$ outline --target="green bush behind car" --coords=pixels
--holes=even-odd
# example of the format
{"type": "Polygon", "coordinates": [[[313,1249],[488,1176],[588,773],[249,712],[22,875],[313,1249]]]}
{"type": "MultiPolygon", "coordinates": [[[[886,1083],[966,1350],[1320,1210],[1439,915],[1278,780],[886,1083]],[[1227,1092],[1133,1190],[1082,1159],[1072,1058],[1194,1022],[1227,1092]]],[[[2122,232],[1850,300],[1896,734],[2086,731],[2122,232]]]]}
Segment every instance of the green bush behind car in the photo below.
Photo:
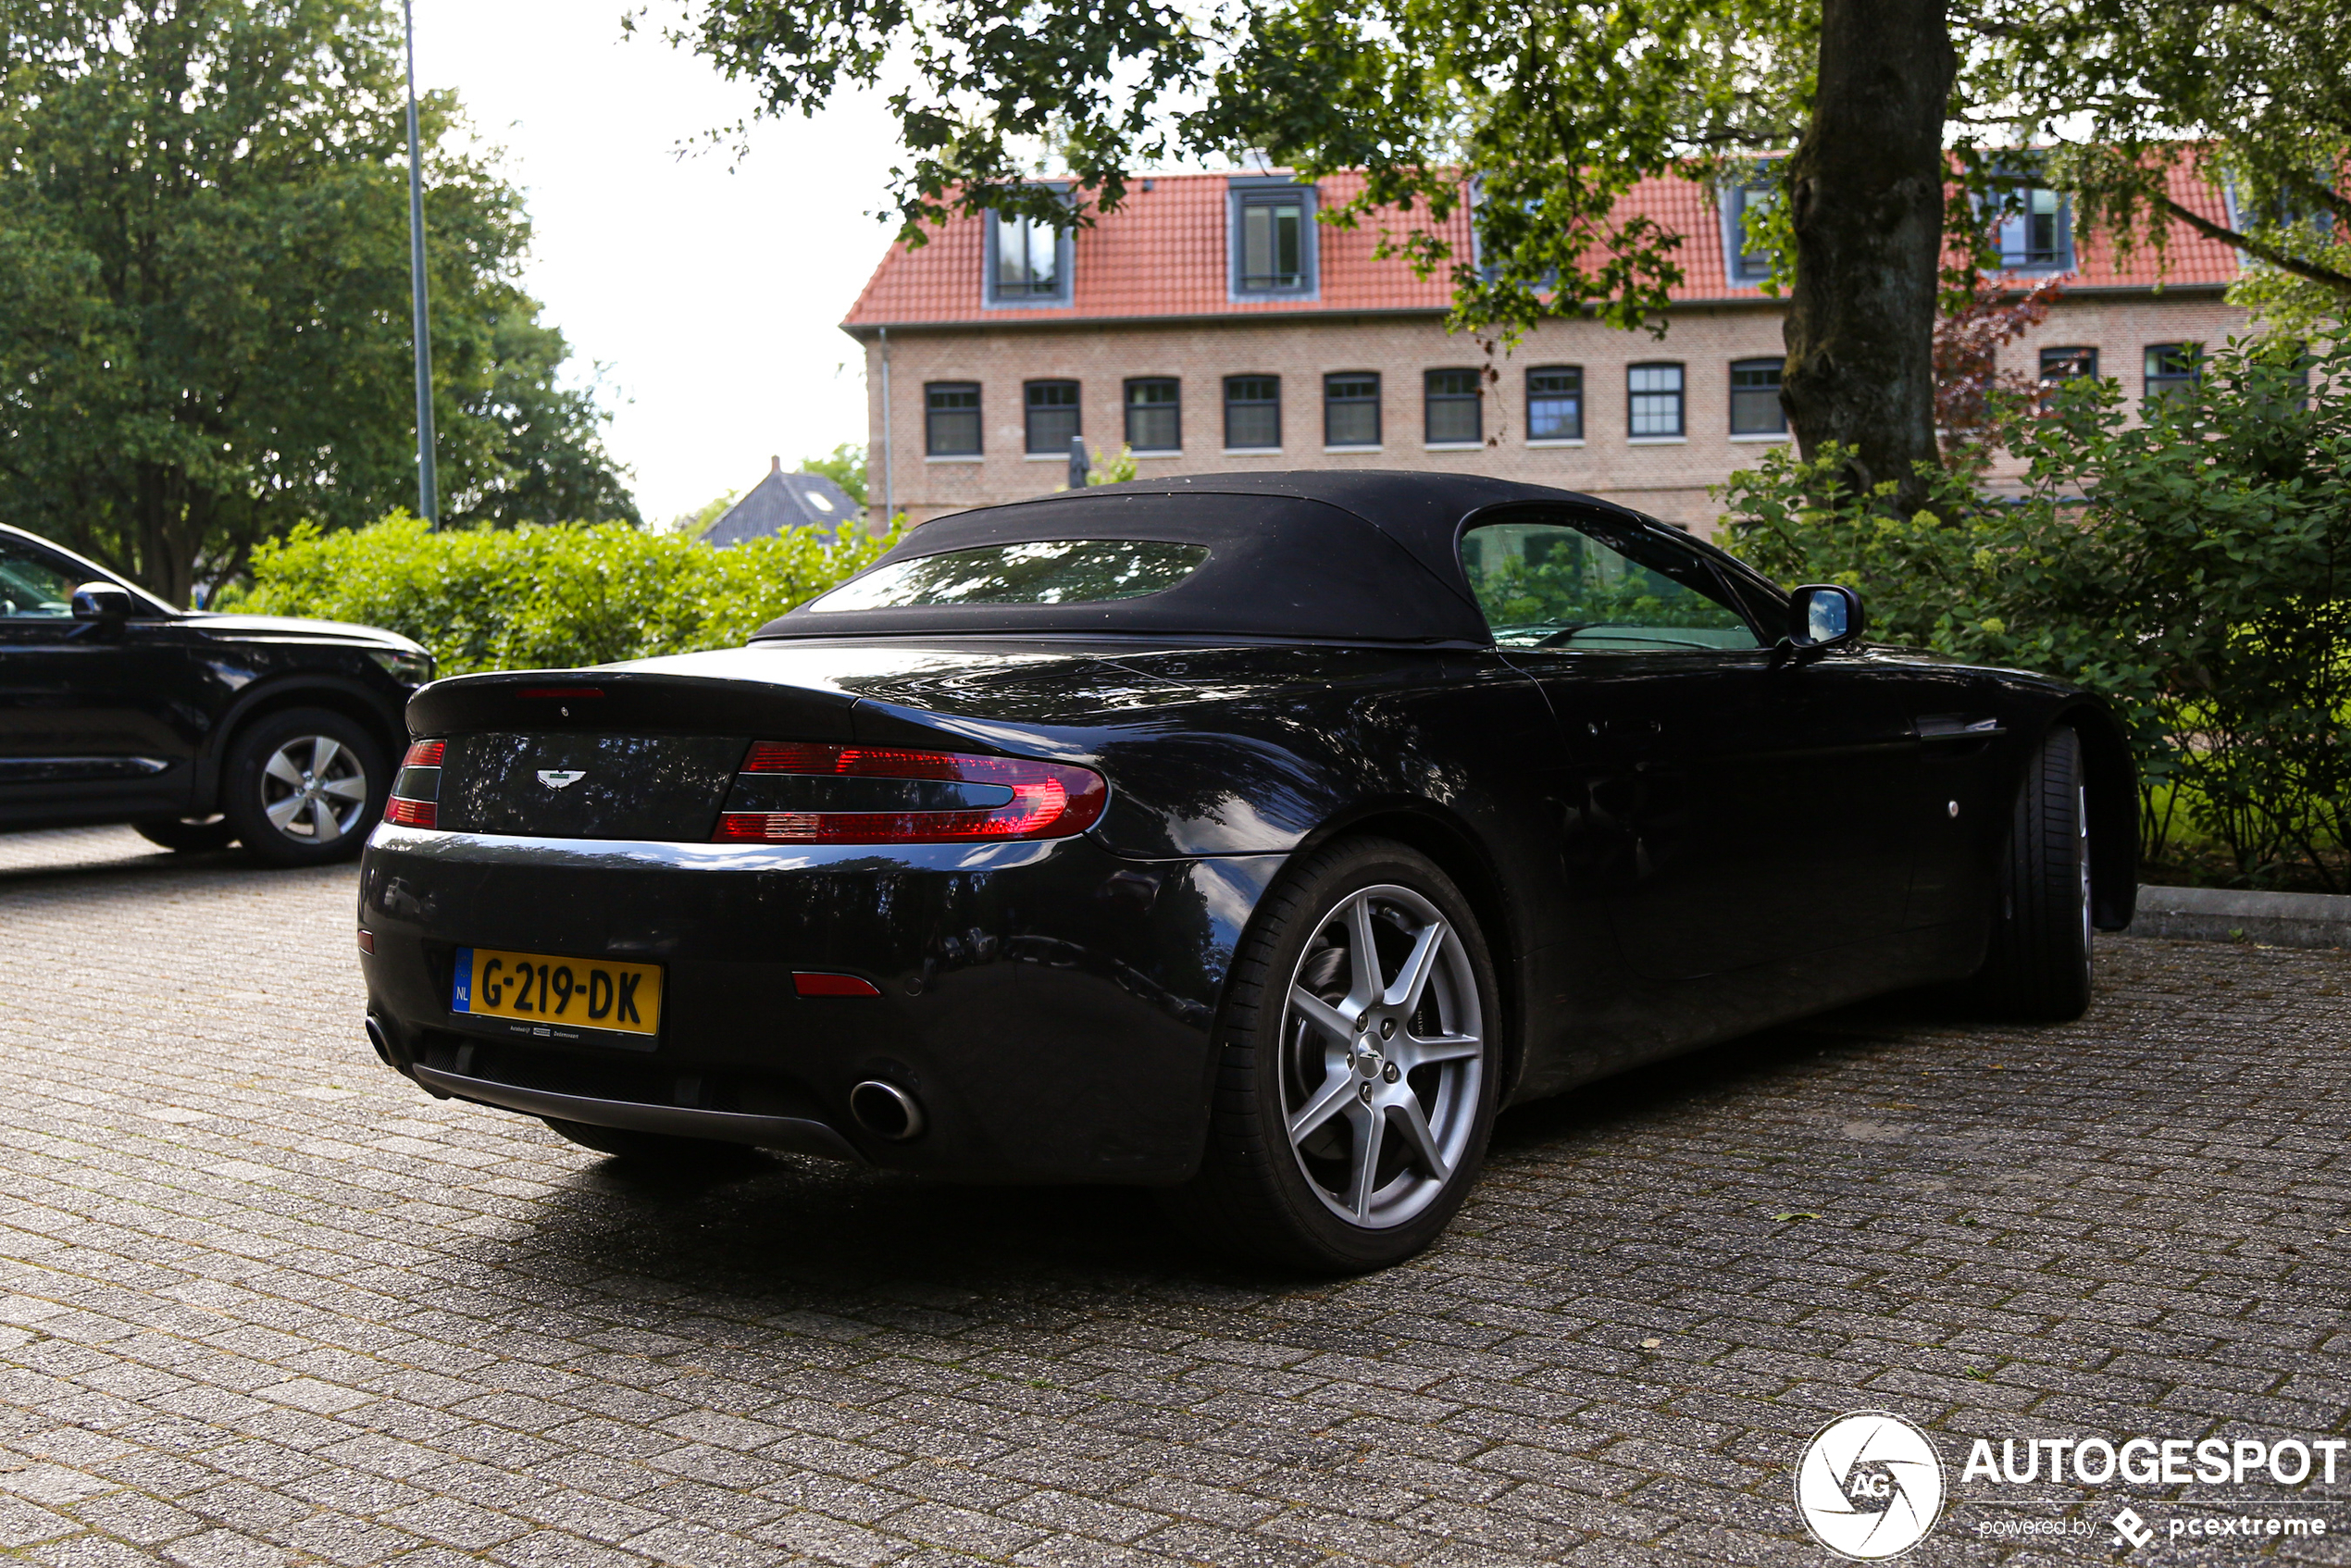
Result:
{"type": "Polygon", "coordinates": [[[397,515],[364,529],[329,532],[308,524],[255,552],[250,588],[224,597],[216,609],[342,620],[386,628],[411,636],[435,654],[442,676],[489,669],[566,667],[741,644],[758,626],[859,571],[886,550],[898,535],[825,544],[812,529],[798,529],[722,549],[620,523],[432,532],[414,516],[397,515]]]}

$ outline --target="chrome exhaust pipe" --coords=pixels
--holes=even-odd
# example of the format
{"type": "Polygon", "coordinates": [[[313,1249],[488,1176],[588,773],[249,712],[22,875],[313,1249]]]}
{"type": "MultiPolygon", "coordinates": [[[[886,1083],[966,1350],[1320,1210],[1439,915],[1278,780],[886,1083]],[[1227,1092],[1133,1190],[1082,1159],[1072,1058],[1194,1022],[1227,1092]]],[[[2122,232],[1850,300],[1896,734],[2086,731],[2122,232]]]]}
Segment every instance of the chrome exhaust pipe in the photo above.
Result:
{"type": "Polygon", "coordinates": [[[365,1019],[365,1030],[369,1042],[379,1056],[386,1065],[397,1068],[398,1064],[391,1050],[387,1034],[378,1018],[370,1013],[365,1019]]]}
{"type": "Polygon", "coordinates": [[[917,1138],[927,1126],[919,1102],[908,1091],[888,1081],[876,1079],[860,1082],[850,1092],[850,1108],[858,1124],[868,1132],[889,1141],[905,1141],[917,1138]]]}

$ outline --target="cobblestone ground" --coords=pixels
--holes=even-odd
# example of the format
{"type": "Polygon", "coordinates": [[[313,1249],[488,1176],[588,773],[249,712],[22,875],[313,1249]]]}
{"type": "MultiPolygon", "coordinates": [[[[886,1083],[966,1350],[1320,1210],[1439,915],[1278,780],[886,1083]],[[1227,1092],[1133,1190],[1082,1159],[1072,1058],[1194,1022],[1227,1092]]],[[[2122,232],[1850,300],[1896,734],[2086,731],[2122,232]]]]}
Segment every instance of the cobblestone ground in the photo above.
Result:
{"type": "MultiPolygon", "coordinates": [[[[1912,1562],[2103,1560],[2116,1503],[1959,1480],[1967,1440],[2067,1433],[2197,1437],[2341,1434],[2351,1388],[2345,1113],[2351,955],[2121,940],[2106,946],[2099,1004],[2082,1026],[2040,1031],[1856,1014],[1739,1043],[1505,1118],[1490,1175],[1444,1245],[1410,1266],[1350,1283],[1270,1278],[1186,1252],[1133,1194],[933,1186],[779,1157],[716,1186],[640,1186],[523,1118],[429,1099],[378,1067],[360,1037],[350,870],[262,874],[230,857],[176,858],[113,830],[0,839],[0,1550],[40,1563],[635,1563],[1423,1564],[1819,1562],[1789,1500],[1797,1450],[1827,1416],[1858,1407],[1894,1410],[1939,1435],[1958,1501],[1912,1562]],[[2037,1547],[1981,1537],[1979,1524],[2078,1516],[2097,1534],[2037,1547]]],[[[2130,1561],[2351,1560],[2351,1487],[2248,1487],[2242,1495],[2326,1514],[2342,1536],[2294,1546],[2157,1539],[2130,1561]]],[[[2126,1495],[2154,1523],[2220,1507],[2178,1487],[2126,1495]]]]}

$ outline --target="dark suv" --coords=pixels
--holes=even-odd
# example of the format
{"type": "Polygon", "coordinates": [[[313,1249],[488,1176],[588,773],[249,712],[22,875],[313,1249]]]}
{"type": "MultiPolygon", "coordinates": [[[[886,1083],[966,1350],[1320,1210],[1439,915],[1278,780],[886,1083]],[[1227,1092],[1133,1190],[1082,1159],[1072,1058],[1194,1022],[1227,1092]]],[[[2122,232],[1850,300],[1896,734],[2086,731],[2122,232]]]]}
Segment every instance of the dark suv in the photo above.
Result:
{"type": "Polygon", "coordinates": [[[356,853],[381,814],[405,736],[402,711],[412,691],[433,676],[433,658],[411,640],[381,629],[333,622],[177,611],[87,560],[29,533],[0,524],[0,829],[127,822],[155,842],[177,850],[218,849],[240,841],[258,859],[277,865],[316,864],[356,853]]]}

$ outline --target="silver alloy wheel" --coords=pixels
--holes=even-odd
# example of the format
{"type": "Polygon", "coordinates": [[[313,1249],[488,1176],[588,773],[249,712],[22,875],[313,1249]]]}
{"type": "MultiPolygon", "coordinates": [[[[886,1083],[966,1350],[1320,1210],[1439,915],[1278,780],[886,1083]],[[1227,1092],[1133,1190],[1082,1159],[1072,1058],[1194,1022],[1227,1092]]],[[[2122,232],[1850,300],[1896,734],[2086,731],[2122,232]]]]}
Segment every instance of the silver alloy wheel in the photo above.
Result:
{"type": "Polygon", "coordinates": [[[1385,1229],[1408,1223],[1436,1201],[1466,1153],[1480,1103],[1485,1052],[1480,1000],[1468,950],[1435,904],[1407,887],[1382,884],[1350,893],[1321,919],[1292,976],[1281,1028],[1281,1093],[1287,1139],[1310,1187],[1331,1213],[1357,1226],[1385,1229]]]}
{"type": "Polygon", "coordinates": [[[278,831],[292,840],[317,845],[329,843],[348,834],[358,825],[366,810],[370,787],[357,753],[329,735],[296,735],[273,751],[261,771],[262,803],[266,817],[278,831]]]}
{"type": "Polygon", "coordinates": [[[2090,841],[2085,784],[2077,787],[2077,818],[2076,854],[2078,869],[2084,964],[2086,973],[2092,963],[2093,919],[2090,841]]]}

